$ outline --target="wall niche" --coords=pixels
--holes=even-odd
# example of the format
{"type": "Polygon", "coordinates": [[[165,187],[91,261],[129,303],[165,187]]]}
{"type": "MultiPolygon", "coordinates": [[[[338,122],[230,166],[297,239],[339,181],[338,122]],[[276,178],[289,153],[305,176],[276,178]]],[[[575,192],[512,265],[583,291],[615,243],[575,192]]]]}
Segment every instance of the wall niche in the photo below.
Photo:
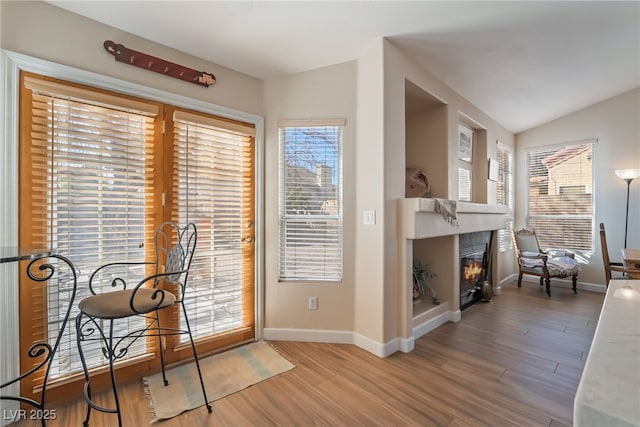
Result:
{"type": "Polygon", "coordinates": [[[430,197],[448,198],[448,105],[441,100],[425,91],[410,81],[405,79],[405,158],[406,168],[420,168],[424,170],[429,181],[431,189],[430,197]]]}

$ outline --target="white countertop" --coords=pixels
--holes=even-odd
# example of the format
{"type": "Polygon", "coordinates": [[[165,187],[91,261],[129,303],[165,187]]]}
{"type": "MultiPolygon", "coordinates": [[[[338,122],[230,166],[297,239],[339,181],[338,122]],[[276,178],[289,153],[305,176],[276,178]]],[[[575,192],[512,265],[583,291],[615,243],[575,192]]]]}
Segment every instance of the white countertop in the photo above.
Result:
{"type": "Polygon", "coordinates": [[[577,391],[574,406],[574,427],[595,427],[640,426],[640,280],[612,280],[609,285],[591,347],[577,391]]]}

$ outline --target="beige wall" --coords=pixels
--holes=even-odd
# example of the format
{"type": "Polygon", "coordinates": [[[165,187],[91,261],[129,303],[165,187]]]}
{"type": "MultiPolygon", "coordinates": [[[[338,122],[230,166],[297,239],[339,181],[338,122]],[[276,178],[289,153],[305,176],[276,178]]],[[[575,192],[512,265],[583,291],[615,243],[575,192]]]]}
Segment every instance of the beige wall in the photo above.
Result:
{"type": "MultiPolygon", "coordinates": [[[[595,138],[597,139],[593,152],[594,184],[594,230],[593,234],[594,252],[578,255],[582,268],[577,279],[580,283],[603,285],[605,281],[598,230],[599,222],[605,223],[610,256],[615,262],[621,259],[620,250],[623,246],[625,221],[626,193],[626,183],[615,175],[614,169],[640,168],[640,88],[638,88],[517,135],[515,165],[515,228],[525,227],[527,207],[526,151],[530,148],[595,138]]],[[[629,215],[628,247],[640,248],[640,180],[636,179],[631,185],[629,215]]]]}
{"type": "Polygon", "coordinates": [[[385,174],[383,166],[384,117],[383,70],[383,40],[378,40],[366,48],[358,59],[357,80],[357,132],[356,145],[357,149],[356,164],[356,229],[355,244],[357,253],[355,261],[356,271],[355,284],[354,329],[361,346],[371,345],[374,351],[384,340],[383,326],[385,322],[385,289],[383,285],[385,244],[382,226],[385,222],[384,191],[385,174]],[[361,217],[363,210],[374,210],[376,214],[376,225],[366,225],[362,223],[361,217]]]}
{"type": "MultiPolygon", "coordinates": [[[[313,331],[353,331],[353,325],[355,248],[354,244],[355,192],[355,152],[356,119],[355,104],[356,78],[356,61],[346,63],[302,73],[267,80],[264,84],[264,100],[267,113],[265,124],[265,297],[265,337],[283,337],[282,333],[296,331],[300,340],[305,334],[304,330],[313,331]],[[343,153],[344,207],[344,279],[342,283],[305,282],[278,282],[278,245],[279,241],[278,204],[279,161],[278,119],[324,119],[329,118],[346,118],[343,153]],[[309,296],[318,296],[318,311],[307,310],[309,296]]],[[[323,340],[317,334],[314,339],[323,340]]]]}
{"type": "Polygon", "coordinates": [[[263,115],[262,81],[257,79],[169,48],[72,13],[40,1],[1,1],[0,46],[4,49],[61,64],[188,97],[194,99],[257,115],[263,115]],[[212,73],[216,76],[217,83],[207,88],[117,62],[103,47],[104,40],[110,40],[136,50],[196,69],[212,73]]]}

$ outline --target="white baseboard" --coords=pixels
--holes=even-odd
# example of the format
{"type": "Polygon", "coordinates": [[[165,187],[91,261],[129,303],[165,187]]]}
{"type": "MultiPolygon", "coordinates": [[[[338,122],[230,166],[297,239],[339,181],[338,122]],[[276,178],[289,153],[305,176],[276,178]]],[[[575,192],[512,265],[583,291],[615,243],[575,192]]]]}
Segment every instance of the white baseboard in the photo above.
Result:
{"type": "Polygon", "coordinates": [[[353,344],[379,357],[384,358],[389,356],[397,351],[401,350],[401,346],[408,348],[410,345],[412,350],[413,343],[409,344],[405,342],[401,343],[399,338],[395,338],[386,343],[382,344],[360,334],[354,332],[353,335],[354,339],[353,344]]]}
{"type": "Polygon", "coordinates": [[[353,332],[349,331],[329,330],[297,329],[293,328],[263,328],[263,340],[288,341],[312,342],[345,344],[354,344],[353,332]]]}
{"type": "Polygon", "coordinates": [[[342,344],[353,344],[379,357],[384,358],[398,351],[409,352],[413,350],[413,338],[395,338],[386,343],[380,343],[365,336],[351,331],[323,330],[302,329],[288,328],[263,328],[263,340],[312,342],[342,344]]]}
{"type": "Polygon", "coordinates": [[[499,281],[499,285],[500,287],[505,286],[512,282],[517,280],[518,274],[516,273],[514,273],[506,277],[499,281]]]}
{"type": "Polygon", "coordinates": [[[448,311],[442,313],[418,325],[413,328],[413,339],[415,340],[440,326],[445,323],[449,321],[459,321],[461,317],[461,313],[458,309],[456,312],[448,311]]]}
{"type": "MultiPolygon", "coordinates": [[[[606,286],[602,285],[583,282],[578,281],[576,288],[578,290],[582,290],[594,292],[599,293],[606,293],[606,286]]],[[[567,288],[572,289],[572,283],[570,279],[551,279],[551,288],[553,291],[553,287],[567,288]]],[[[522,280],[523,282],[534,283],[539,284],[539,278],[535,276],[524,275],[522,280]]],[[[515,278],[517,282],[517,274],[515,278]]]]}
{"type": "Polygon", "coordinates": [[[414,337],[409,337],[411,338],[398,338],[399,350],[405,353],[408,353],[414,350],[414,344],[415,340],[414,337]]]}

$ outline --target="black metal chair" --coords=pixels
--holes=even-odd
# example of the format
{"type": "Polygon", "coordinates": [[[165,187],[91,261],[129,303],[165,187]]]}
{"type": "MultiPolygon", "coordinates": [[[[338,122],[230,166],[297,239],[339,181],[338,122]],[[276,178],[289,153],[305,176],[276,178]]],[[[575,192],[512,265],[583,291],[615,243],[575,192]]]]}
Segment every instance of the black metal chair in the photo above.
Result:
{"type": "Polygon", "coordinates": [[[189,272],[197,240],[197,231],[195,225],[191,223],[183,227],[171,222],[165,222],[157,230],[155,236],[156,262],[132,263],[134,262],[112,263],[102,266],[92,273],[89,280],[89,288],[92,295],[83,299],[79,304],[80,312],[76,319],[77,343],[85,377],[84,396],[88,404],[87,414],[83,425],[88,426],[91,409],[117,414],[119,426],[123,426],[113,363],[126,356],[130,347],[140,338],[157,336],[164,386],[168,385],[165,372],[165,363],[161,340],[164,335],[188,334],[200,380],[204,401],[208,412],[212,412],[206,393],[184,301],[189,272]],[[102,354],[108,359],[111,382],[116,408],[107,408],[99,406],[92,400],[89,371],[82,347],[83,342],[102,341],[102,354]],[[186,330],[160,326],[160,311],[176,304],[180,304],[186,325],[186,330]],[[140,328],[119,333],[123,328],[114,328],[115,322],[121,319],[127,319],[135,316],[143,318],[140,328]],[[149,267],[153,270],[152,274],[134,282],[126,278],[136,268],[145,272],[149,267]],[[177,295],[163,288],[168,285],[177,290],[177,295]],[[104,291],[105,287],[118,290],[104,291]],[[129,287],[127,281],[136,285],[129,287]]]}

